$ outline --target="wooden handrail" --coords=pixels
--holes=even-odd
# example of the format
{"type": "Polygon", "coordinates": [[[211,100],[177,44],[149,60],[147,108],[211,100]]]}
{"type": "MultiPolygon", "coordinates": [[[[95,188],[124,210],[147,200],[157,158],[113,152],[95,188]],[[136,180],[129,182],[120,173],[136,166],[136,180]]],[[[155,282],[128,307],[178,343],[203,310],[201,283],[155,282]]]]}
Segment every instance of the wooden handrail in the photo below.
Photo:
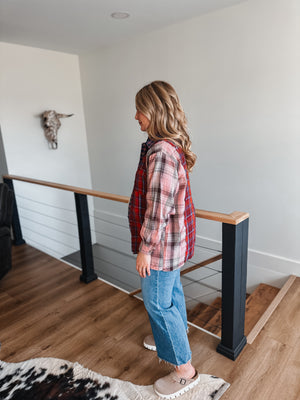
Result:
{"type": "MultiPolygon", "coordinates": [[[[110,200],[119,202],[128,203],[130,199],[128,196],[124,196],[88,189],[62,184],[40,180],[23,177],[14,175],[4,175],[3,178],[31,183],[63,190],[69,191],[80,194],[89,195],[96,197],[110,200]]],[[[229,214],[227,214],[209,211],[204,210],[196,209],[196,217],[204,219],[216,221],[233,225],[237,225],[243,221],[249,218],[249,213],[235,211],[229,214]]]]}
{"type": "Polygon", "coordinates": [[[107,199],[120,202],[127,203],[129,202],[129,197],[112,194],[107,193],[94,190],[77,187],[68,185],[45,181],[18,176],[12,175],[4,175],[3,178],[8,179],[16,180],[40,185],[54,188],[72,192],[80,194],[89,195],[96,197],[107,199]]]}

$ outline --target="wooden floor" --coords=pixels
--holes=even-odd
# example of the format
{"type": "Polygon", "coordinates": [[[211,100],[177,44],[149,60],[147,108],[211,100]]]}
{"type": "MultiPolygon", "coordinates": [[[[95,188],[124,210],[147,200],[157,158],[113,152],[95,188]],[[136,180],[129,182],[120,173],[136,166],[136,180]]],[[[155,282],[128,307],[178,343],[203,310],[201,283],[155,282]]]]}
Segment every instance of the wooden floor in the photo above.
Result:
{"type": "MultiPolygon", "coordinates": [[[[87,285],[78,281],[81,272],[27,245],[13,248],[13,268],[0,282],[0,340],[2,344],[0,352],[0,360],[15,362],[37,357],[56,357],[80,363],[84,366],[102,374],[143,385],[152,384],[154,380],[168,372],[168,366],[158,363],[155,353],[142,348],[143,337],[150,332],[150,326],[142,302],[98,280],[87,285]]],[[[300,278],[297,278],[292,287],[252,345],[248,344],[238,359],[234,362],[215,352],[219,340],[194,328],[190,329],[189,339],[193,353],[193,362],[200,373],[212,374],[223,378],[231,384],[230,389],[223,395],[222,400],[292,400],[300,399],[300,278]]]]}

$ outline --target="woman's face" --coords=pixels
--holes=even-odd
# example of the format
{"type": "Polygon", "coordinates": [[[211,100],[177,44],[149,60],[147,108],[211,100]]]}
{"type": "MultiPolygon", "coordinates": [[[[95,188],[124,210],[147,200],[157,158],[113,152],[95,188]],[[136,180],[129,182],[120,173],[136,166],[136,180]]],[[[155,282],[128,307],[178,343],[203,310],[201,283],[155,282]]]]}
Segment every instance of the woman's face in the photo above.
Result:
{"type": "Polygon", "coordinates": [[[139,122],[140,128],[143,132],[147,131],[148,128],[150,124],[150,120],[142,113],[139,111],[137,111],[135,117],[135,119],[139,122]]]}

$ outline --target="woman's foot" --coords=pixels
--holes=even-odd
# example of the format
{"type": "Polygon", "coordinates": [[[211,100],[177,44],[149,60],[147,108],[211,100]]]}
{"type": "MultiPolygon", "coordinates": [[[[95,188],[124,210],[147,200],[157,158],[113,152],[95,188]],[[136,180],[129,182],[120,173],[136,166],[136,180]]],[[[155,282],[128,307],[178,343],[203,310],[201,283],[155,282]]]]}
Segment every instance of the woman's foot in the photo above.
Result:
{"type": "Polygon", "coordinates": [[[173,399],[183,394],[191,389],[197,385],[200,381],[200,375],[195,370],[194,376],[189,379],[184,377],[180,377],[176,371],[173,372],[166,376],[160,379],[155,382],[153,387],[156,394],[161,397],[167,399],[173,399]]]}
{"type": "Polygon", "coordinates": [[[149,335],[145,337],[143,344],[145,348],[153,351],[156,351],[156,347],[153,335],[149,335]]]}
{"type": "Polygon", "coordinates": [[[188,379],[192,379],[195,375],[196,371],[195,369],[189,361],[187,364],[185,364],[175,367],[175,371],[179,377],[187,378],[188,379]]]}

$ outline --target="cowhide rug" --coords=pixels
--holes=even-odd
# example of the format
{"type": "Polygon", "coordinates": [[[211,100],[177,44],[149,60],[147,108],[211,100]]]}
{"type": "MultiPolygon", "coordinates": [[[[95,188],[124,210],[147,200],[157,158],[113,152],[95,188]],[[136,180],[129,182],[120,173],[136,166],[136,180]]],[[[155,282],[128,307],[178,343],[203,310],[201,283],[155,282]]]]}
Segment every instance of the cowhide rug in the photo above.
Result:
{"type": "MultiPolygon", "coordinates": [[[[7,363],[0,360],[0,400],[100,400],[158,400],[158,397],[154,393],[152,385],[148,386],[138,386],[126,381],[115,379],[98,374],[85,368],[78,363],[74,363],[67,361],[54,358],[38,358],[19,363],[7,363]]],[[[199,384],[188,392],[180,397],[181,400],[218,400],[230,385],[223,380],[210,375],[203,374],[199,384]]]]}

